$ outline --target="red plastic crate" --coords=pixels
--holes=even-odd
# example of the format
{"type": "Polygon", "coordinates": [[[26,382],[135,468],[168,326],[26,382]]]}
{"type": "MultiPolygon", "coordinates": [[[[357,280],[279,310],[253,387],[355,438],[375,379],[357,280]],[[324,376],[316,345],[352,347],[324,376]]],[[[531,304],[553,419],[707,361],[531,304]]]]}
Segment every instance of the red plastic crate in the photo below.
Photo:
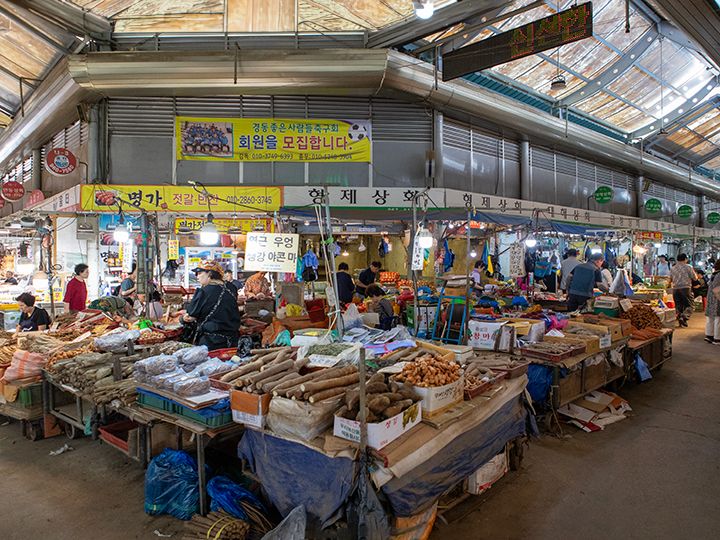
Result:
{"type": "Polygon", "coordinates": [[[110,444],[122,450],[127,453],[129,452],[128,437],[130,431],[139,427],[137,423],[129,420],[126,420],[103,426],[99,428],[100,438],[110,444]]]}

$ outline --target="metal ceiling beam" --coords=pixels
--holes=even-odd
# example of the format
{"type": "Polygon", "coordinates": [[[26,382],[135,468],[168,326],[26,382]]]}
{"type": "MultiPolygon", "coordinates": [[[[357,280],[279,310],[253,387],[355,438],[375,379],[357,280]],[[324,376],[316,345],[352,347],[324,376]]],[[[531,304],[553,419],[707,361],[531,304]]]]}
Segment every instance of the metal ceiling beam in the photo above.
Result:
{"type": "Polygon", "coordinates": [[[720,157],[720,148],[717,148],[711,152],[702,158],[702,159],[703,160],[696,164],[697,166],[701,166],[709,161],[716,158],[716,157],[720,157]]]}
{"type": "MultiPolygon", "coordinates": [[[[3,0],[0,3],[0,13],[8,19],[32,34],[37,37],[46,44],[57,51],[67,55],[68,51],[63,43],[57,41],[47,33],[41,29],[40,25],[31,23],[30,21],[39,18],[31,13],[19,6],[13,4],[14,9],[23,14],[22,18],[6,7],[10,3],[3,0]]],[[[67,34],[68,37],[75,37],[70,34],[67,34]]]]}
{"type": "Polygon", "coordinates": [[[664,118],[658,119],[651,125],[637,130],[630,135],[630,139],[646,138],[659,131],[663,126],[667,127],[676,122],[684,116],[692,113],[696,103],[701,102],[712,90],[718,86],[719,83],[717,75],[715,77],[702,86],[700,90],[686,101],[686,105],[670,112],[665,111],[664,118]],[[668,121],[664,122],[665,117],[668,121]]]}
{"type": "Polygon", "coordinates": [[[711,139],[719,134],[720,134],[720,128],[705,135],[702,135],[693,129],[692,132],[700,137],[701,141],[696,142],[688,147],[683,148],[683,150],[674,154],[671,159],[675,159],[679,157],[685,156],[689,153],[696,147],[704,142],[708,142],[718,147],[718,144],[711,139]]]}
{"type": "Polygon", "coordinates": [[[500,0],[465,0],[450,5],[437,11],[430,19],[425,20],[414,17],[407,19],[389,27],[370,33],[367,42],[367,48],[389,48],[413,42],[464,21],[471,17],[485,13],[504,6],[508,2],[500,0]]]}
{"type": "Polygon", "coordinates": [[[636,44],[627,51],[615,62],[586,85],[580,88],[559,101],[561,106],[570,106],[595,94],[604,89],[617,79],[634,65],[639,58],[643,55],[657,38],[658,34],[654,28],[650,28],[638,41],[636,44]]]}
{"type": "Polygon", "coordinates": [[[62,21],[72,32],[84,35],[89,35],[103,39],[108,38],[113,28],[110,20],[73,4],[62,0],[11,0],[51,21],[62,21]]]}
{"type": "Polygon", "coordinates": [[[501,7],[486,13],[482,16],[476,16],[463,21],[466,25],[462,30],[451,35],[446,36],[412,51],[412,54],[416,56],[421,53],[441,45],[441,52],[444,53],[455,50],[465,45],[477,36],[480,31],[495,23],[503,21],[516,15],[518,15],[544,4],[544,0],[537,0],[527,5],[506,13],[500,14],[503,8],[501,7]]]}

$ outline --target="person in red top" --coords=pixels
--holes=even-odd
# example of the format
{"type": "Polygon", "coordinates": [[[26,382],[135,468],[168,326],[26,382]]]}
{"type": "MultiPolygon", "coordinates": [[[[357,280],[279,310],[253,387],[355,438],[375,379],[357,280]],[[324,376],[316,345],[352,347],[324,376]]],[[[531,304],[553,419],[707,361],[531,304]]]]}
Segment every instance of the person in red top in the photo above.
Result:
{"type": "Polygon", "coordinates": [[[74,269],[75,276],[67,283],[64,300],[66,311],[77,312],[86,309],[87,299],[87,287],[85,281],[88,277],[89,273],[89,267],[85,264],[77,264],[74,269]]]}

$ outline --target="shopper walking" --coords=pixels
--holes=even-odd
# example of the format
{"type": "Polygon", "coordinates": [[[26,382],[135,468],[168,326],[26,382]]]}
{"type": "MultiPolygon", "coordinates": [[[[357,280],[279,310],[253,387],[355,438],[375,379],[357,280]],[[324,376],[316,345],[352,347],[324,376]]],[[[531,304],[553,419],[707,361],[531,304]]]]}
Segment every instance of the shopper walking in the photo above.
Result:
{"type": "Polygon", "coordinates": [[[677,256],[677,263],[670,270],[671,286],[673,289],[673,296],[679,327],[688,327],[688,321],[692,314],[693,299],[692,292],[693,282],[697,281],[697,277],[693,269],[688,263],[688,259],[686,254],[682,253],[677,256]]]}
{"type": "Polygon", "coordinates": [[[706,316],[705,339],[708,342],[720,345],[720,259],[714,263],[712,275],[708,277],[708,287],[706,311],[705,312],[706,316]]]}
{"type": "Polygon", "coordinates": [[[561,276],[560,289],[564,292],[568,292],[568,282],[573,270],[581,263],[577,258],[577,250],[573,249],[569,249],[567,252],[567,257],[561,262],[560,269],[561,276]]]}
{"type": "Polygon", "coordinates": [[[601,269],[602,282],[605,287],[609,291],[612,285],[613,281],[613,277],[611,272],[607,261],[603,261],[601,269]]]}
{"type": "Polygon", "coordinates": [[[667,255],[660,255],[657,265],[656,274],[657,276],[666,277],[670,275],[670,266],[667,255]]]}

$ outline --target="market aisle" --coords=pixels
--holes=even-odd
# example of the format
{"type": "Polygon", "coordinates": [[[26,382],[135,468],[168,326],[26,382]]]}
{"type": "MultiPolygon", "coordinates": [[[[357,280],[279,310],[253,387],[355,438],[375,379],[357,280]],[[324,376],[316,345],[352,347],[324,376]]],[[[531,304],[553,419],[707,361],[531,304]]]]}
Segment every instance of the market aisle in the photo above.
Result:
{"type": "Polygon", "coordinates": [[[675,331],[673,357],[646,385],[624,387],[619,393],[629,401],[633,409],[632,417],[597,433],[586,434],[570,426],[563,428],[571,437],[565,440],[549,437],[533,442],[526,453],[522,471],[511,474],[490,490],[477,510],[454,523],[435,530],[432,539],[510,539],[575,538],[598,539],[618,538],[659,539],[683,538],[704,539],[717,538],[720,522],[718,503],[720,499],[720,422],[717,413],[720,409],[720,348],[703,342],[703,316],[695,313],[689,328],[675,331]]]}
{"type": "Polygon", "coordinates": [[[101,540],[158,539],[152,531],[156,529],[165,534],[180,532],[182,526],[177,520],[165,516],[154,518],[145,515],[143,508],[144,471],[139,464],[124,457],[117,451],[100,442],[83,439],[70,441],[63,436],[36,442],[22,438],[19,423],[0,427],[0,484],[2,504],[0,504],[0,536],[5,540],[21,540],[45,538],[56,540],[101,540]],[[75,450],[56,456],[49,456],[49,452],[57,449],[67,443],[75,450]]]}

